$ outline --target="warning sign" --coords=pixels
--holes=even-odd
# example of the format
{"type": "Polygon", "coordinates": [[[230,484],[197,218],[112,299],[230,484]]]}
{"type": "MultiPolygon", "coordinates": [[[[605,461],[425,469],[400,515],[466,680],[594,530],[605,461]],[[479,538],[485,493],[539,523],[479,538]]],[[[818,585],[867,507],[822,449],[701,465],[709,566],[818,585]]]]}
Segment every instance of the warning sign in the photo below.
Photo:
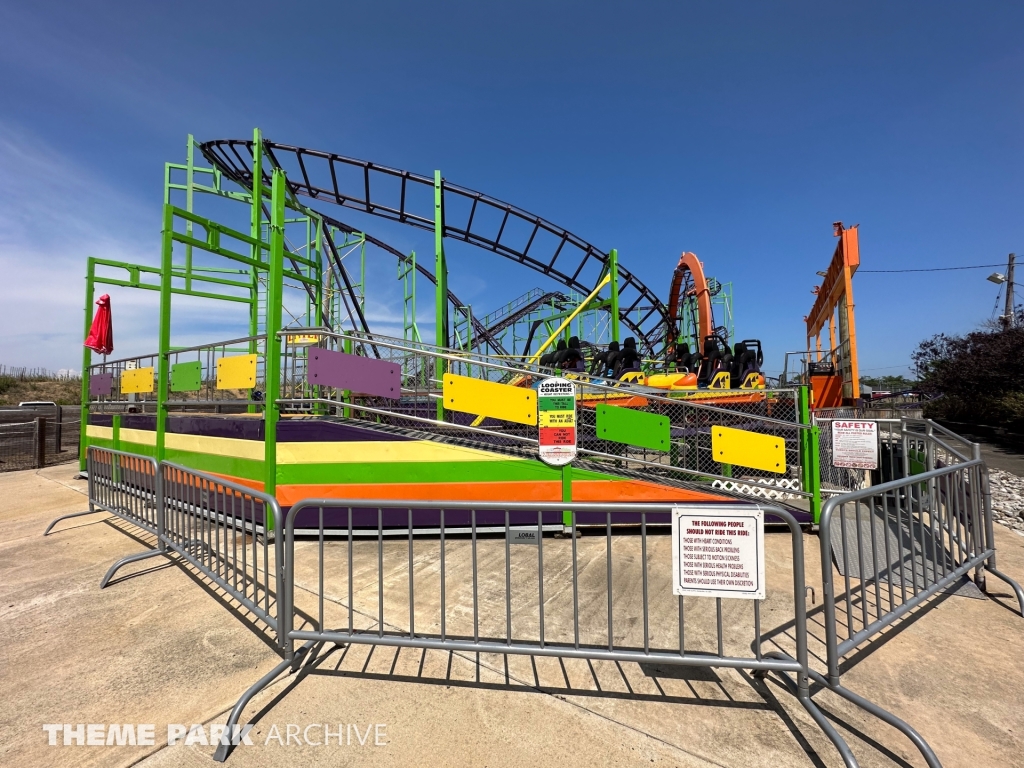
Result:
{"type": "Polygon", "coordinates": [[[857,421],[833,420],[832,427],[833,466],[840,467],[874,470],[878,468],[878,448],[877,421],[857,421]]]}
{"type": "Polygon", "coordinates": [[[576,424],[576,385],[571,381],[560,378],[550,378],[539,383],[538,394],[539,453],[542,461],[553,466],[562,466],[568,464],[575,458],[577,451],[576,424]]]}
{"type": "Polygon", "coordinates": [[[672,529],[673,557],[673,594],[711,597],[757,599],[765,599],[764,520],[763,511],[757,507],[708,507],[702,508],[678,507],[673,510],[672,529]]]}

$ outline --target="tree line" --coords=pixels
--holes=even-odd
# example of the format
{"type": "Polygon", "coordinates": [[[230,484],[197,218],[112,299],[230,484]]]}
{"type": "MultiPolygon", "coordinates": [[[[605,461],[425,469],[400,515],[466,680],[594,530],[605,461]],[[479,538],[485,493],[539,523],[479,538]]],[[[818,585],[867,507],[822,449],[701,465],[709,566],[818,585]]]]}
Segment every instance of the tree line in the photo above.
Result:
{"type": "Polygon", "coordinates": [[[1013,325],[991,321],[976,330],[963,335],[938,334],[922,342],[912,356],[918,378],[918,389],[925,394],[941,396],[926,405],[925,415],[931,418],[1008,428],[1013,431],[1024,433],[1024,309],[1018,307],[1013,325]]]}

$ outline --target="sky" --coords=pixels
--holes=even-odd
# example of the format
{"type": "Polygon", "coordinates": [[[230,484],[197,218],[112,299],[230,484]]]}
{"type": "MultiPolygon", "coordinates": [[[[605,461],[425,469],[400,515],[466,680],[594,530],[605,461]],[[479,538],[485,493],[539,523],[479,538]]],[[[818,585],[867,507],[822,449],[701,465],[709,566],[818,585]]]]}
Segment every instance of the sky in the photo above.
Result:
{"type": "MultiPolygon", "coordinates": [[[[251,137],[255,125],[274,141],[329,151],[427,175],[440,168],[446,179],[538,214],[605,250],[617,247],[622,262],[664,299],[680,252],[695,251],[710,274],[733,285],[737,335],[763,339],[768,372],[780,371],[784,352],[804,348],[804,318],[834,248],[832,221],[859,224],[862,266],[853,284],[862,375],[905,374],[912,350],[931,334],[965,332],[992,317],[998,288],[984,278],[1000,268],[916,273],[868,272],[1005,263],[1008,252],[1024,252],[1020,233],[1024,128],[1024,4],[974,2],[635,2],[233,3],[0,2],[0,306],[0,365],[80,369],[85,261],[90,256],[158,264],[164,162],[183,162],[188,133],[200,140],[251,137]]],[[[556,288],[544,277],[479,249],[457,243],[450,248],[451,288],[482,315],[536,286],[556,288]]],[[[157,349],[155,293],[114,288],[115,357],[157,349]]],[[[367,280],[370,327],[391,333],[401,326],[401,291],[393,257],[372,257],[367,280]]],[[[218,305],[176,303],[175,344],[222,340],[236,319],[218,305]]],[[[430,264],[431,234],[352,213],[342,218],[430,264]]],[[[421,300],[420,321],[430,328],[428,302],[421,300]]]]}

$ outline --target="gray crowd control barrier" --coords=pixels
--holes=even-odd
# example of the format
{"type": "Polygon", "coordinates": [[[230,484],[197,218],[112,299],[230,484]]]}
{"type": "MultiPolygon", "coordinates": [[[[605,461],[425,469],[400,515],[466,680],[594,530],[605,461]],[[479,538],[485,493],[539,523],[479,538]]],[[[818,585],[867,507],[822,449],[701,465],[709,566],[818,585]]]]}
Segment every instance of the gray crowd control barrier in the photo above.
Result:
{"type": "MultiPolygon", "coordinates": [[[[235,733],[247,702],[279,676],[310,661],[314,649],[353,644],[459,652],[509,654],[711,668],[722,667],[750,670],[759,677],[773,672],[781,676],[851,768],[858,764],[848,745],[811,699],[809,687],[803,541],[801,526],[787,509],[772,505],[756,505],[786,525],[792,546],[792,595],[795,653],[762,652],[761,601],[695,597],[673,595],[671,537],[650,531],[671,519],[672,504],[638,504],[422,502],[413,506],[401,501],[303,500],[289,511],[285,526],[284,660],[247,690],[233,708],[226,727],[235,733]],[[429,507],[436,516],[439,535],[426,539],[412,535],[412,517],[429,507]],[[567,539],[544,539],[545,516],[560,517],[566,510],[572,514],[567,539]],[[409,532],[404,541],[385,537],[385,518],[396,514],[409,516],[409,532]],[[376,537],[354,537],[354,526],[366,533],[367,514],[376,518],[376,537]],[[310,602],[299,611],[294,600],[299,579],[310,602]],[[445,537],[446,524],[469,529],[469,537],[445,537]],[[478,536],[478,527],[500,528],[503,520],[504,536],[478,536]],[[612,535],[617,526],[632,526],[637,535],[622,537],[612,535]],[[297,547],[296,518],[303,515],[302,540],[297,547]],[[514,543],[525,538],[535,544],[535,553],[514,543]],[[425,592],[431,596],[418,604],[416,595],[425,592]],[[536,523],[523,523],[523,515],[532,515],[536,523]],[[695,645],[713,646],[714,650],[693,650],[695,645]],[[585,524],[589,535],[576,535],[585,524]]],[[[924,743],[908,725],[889,715],[890,720],[919,743],[924,743]]],[[[225,760],[233,747],[222,743],[214,758],[225,760]]],[[[754,504],[738,503],[737,509],[750,509],[754,504]]]]}
{"type": "Polygon", "coordinates": [[[282,514],[275,498],[223,479],[168,462],[157,462],[151,458],[90,446],[87,457],[90,510],[58,517],[47,526],[46,536],[60,520],[106,511],[156,537],[155,549],[131,555],[114,562],[99,584],[105,588],[115,573],[127,564],[158,556],[176,556],[184,560],[248,610],[273,631],[279,648],[283,646],[277,596],[283,593],[281,580],[282,514]]]}
{"type": "Polygon", "coordinates": [[[823,507],[820,536],[829,687],[841,693],[840,660],[941,593],[962,584],[973,569],[975,585],[984,591],[986,572],[1002,580],[1012,587],[1024,616],[1024,593],[1019,585],[997,569],[988,472],[975,447],[973,460],[956,452],[962,461],[832,498],[823,507]],[[843,579],[842,592],[837,596],[833,563],[843,579]]]}
{"type": "MultiPolygon", "coordinates": [[[[803,531],[794,516],[782,506],[741,502],[720,506],[720,512],[757,508],[786,525],[792,549],[792,594],[774,587],[777,598],[792,606],[792,619],[763,633],[761,601],[674,595],[671,538],[663,535],[675,507],[667,504],[524,503],[314,499],[298,502],[284,518],[274,497],[172,463],[96,447],[88,451],[89,511],[58,517],[45,530],[70,517],[105,511],[156,536],[156,549],[122,558],[103,576],[102,588],[123,565],[158,555],[180,558],[219,587],[272,631],[282,661],[243,693],[229,715],[226,733],[239,734],[239,720],[250,699],[282,675],[312,664],[325,647],[357,644],[455,652],[487,653],[749,670],[759,678],[773,672],[787,686],[840,753],[847,768],[859,765],[849,746],[813,701],[811,684],[833,691],[907,735],[931,768],[941,768],[933,750],[909,724],[841,685],[841,659],[973,572],[981,589],[987,572],[1011,585],[1024,613],[1024,591],[997,569],[987,471],[974,445],[972,459],[946,435],[931,445],[932,434],[905,438],[926,470],[915,475],[906,464],[903,478],[829,499],[820,526],[827,674],[809,667],[803,531]],[[437,535],[413,535],[413,515],[435,515],[437,535]],[[545,529],[568,513],[572,522],[562,539],[544,538],[545,529]],[[406,535],[395,538],[395,521],[408,520],[406,535]],[[846,591],[836,595],[833,561],[846,591]],[[783,634],[793,639],[791,650],[777,645],[783,634]],[[296,520],[302,516],[301,541],[296,539],[296,520]],[[621,527],[630,527],[630,536],[613,535],[621,527]],[[780,650],[762,651],[769,641],[780,650]],[[304,604],[296,606],[297,585],[304,604]]],[[[224,761],[234,746],[222,741],[213,758],[224,761]]]]}

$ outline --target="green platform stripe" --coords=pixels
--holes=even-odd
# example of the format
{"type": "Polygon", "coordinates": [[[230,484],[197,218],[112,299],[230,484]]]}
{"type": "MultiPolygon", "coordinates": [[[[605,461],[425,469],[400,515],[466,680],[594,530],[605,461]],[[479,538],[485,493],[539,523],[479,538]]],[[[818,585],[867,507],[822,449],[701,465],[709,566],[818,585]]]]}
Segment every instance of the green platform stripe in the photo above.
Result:
{"type": "Polygon", "coordinates": [[[188,451],[176,450],[168,448],[165,452],[166,460],[196,470],[234,477],[243,479],[263,481],[264,477],[263,462],[249,459],[188,451]]]}
{"type": "Polygon", "coordinates": [[[155,457],[157,448],[153,445],[147,445],[128,441],[121,439],[118,450],[142,456],[155,457]]]}
{"type": "Polygon", "coordinates": [[[86,448],[91,447],[95,447],[113,450],[113,440],[95,437],[87,437],[86,448]]]}
{"type": "Polygon", "coordinates": [[[170,390],[173,392],[190,392],[199,391],[201,387],[202,365],[200,361],[179,363],[172,365],[171,370],[170,390]]]}
{"type": "Polygon", "coordinates": [[[575,402],[574,398],[567,396],[557,396],[551,397],[545,396],[538,399],[540,411],[572,411],[575,407],[575,402]]]}
{"type": "Polygon", "coordinates": [[[667,452],[670,448],[670,422],[667,416],[642,412],[620,407],[599,404],[596,409],[597,419],[597,436],[605,440],[667,452]]]}
{"type": "MultiPolygon", "coordinates": [[[[365,463],[315,463],[278,466],[278,482],[286,484],[355,483],[416,483],[530,481],[562,481],[561,469],[549,467],[538,460],[516,461],[365,463]]],[[[262,481],[264,477],[263,461],[167,448],[165,452],[166,460],[196,470],[243,479],[262,481]]],[[[623,480],[618,476],[596,471],[574,468],[573,480],[623,480]]],[[[121,450],[139,455],[154,456],[156,447],[121,441],[121,450]]],[[[113,448],[113,441],[100,438],[88,438],[88,444],[103,448],[113,448]]]]}

